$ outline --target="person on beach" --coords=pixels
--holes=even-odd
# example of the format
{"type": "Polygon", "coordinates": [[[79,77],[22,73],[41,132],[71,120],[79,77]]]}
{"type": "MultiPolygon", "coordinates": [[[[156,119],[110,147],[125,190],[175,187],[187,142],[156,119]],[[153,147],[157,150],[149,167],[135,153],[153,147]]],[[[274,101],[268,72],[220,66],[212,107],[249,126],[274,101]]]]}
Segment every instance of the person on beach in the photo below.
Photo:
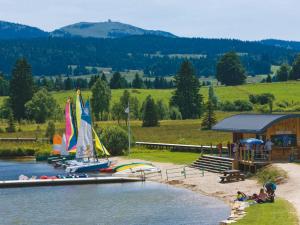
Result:
{"type": "Polygon", "coordinates": [[[244,201],[248,199],[246,194],[242,192],[238,191],[237,194],[236,201],[244,201]]]}
{"type": "Polygon", "coordinates": [[[263,203],[267,201],[268,197],[267,193],[265,192],[263,188],[262,189],[261,187],[260,192],[258,196],[258,201],[256,202],[260,203],[263,203]]]}

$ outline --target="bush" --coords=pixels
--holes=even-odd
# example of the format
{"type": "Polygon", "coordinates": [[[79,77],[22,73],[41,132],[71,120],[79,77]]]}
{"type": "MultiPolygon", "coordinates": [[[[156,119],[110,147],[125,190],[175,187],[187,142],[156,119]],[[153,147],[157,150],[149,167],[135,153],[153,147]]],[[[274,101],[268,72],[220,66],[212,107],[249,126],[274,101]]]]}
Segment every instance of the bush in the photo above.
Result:
{"type": "Polygon", "coordinates": [[[256,176],[258,180],[261,184],[263,184],[270,181],[273,182],[278,183],[279,179],[281,181],[286,178],[287,178],[287,172],[275,166],[271,166],[273,165],[269,166],[268,166],[261,169],[257,172],[256,176]]]}
{"type": "Polygon", "coordinates": [[[103,143],[103,144],[108,150],[112,156],[120,155],[124,155],[128,153],[128,136],[126,131],[125,130],[118,126],[113,126],[106,128],[101,135],[101,138],[100,138],[103,143]]]}
{"type": "Polygon", "coordinates": [[[245,111],[249,111],[253,110],[253,106],[249,101],[243,100],[237,100],[233,102],[227,101],[221,103],[220,108],[223,111],[241,111],[239,112],[245,111]]]}
{"type": "Polygon", "coordinates": [[[251,103],[245,100],[237,100],[235,101],[234,102],[234,103],[236,111],[249,111],[253,110],[253,107],[251,103]]]}

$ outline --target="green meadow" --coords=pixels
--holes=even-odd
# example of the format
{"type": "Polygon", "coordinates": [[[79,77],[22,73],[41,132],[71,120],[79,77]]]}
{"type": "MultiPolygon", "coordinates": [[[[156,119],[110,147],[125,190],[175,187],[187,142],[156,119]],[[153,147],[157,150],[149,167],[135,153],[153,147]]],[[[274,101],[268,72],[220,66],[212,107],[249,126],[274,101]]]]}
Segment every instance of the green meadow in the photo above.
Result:
{"type": "MultiPolygon", "coordinates": [[[[247,100],[250,93],[251,94],[271,93],[276,97],[275,104],[279,102],[286,101],[295,103],[300,102],[300,82],[294,81],[289,82],[265,83],[246,84],[238,86],[215,86],[215,92],[220,102],[221,101],[232,101],[240,99],[247,100]]],[[[139,99],[140,103],[144,101],[147,96],[150,95],[156,100],[161,99],[166,103],[168,103],[171,97],[174,90],[170,89],[127,89],[130,91],[131,95],[136,97],[139,99]]],[[[69,97],[76,98],[76,91],[60,91],[58,92],[52,92],[53,95],[63,109],[67,98],[69,97]]],[[[117,89],[112,91],[112,104],[117,101],[118,101],[124,90],[125,89],[117,89]]],[[[208,87],[201,87],[200,91],[203,95],[205,99],[207,99],[208,93],[208,87]]],[[[90,91],[82,91],[82,96],[86,99],[92,96],[90,91]]],[[[1,105],[5,97],[0,97],[0,103],[1,105]]]]}

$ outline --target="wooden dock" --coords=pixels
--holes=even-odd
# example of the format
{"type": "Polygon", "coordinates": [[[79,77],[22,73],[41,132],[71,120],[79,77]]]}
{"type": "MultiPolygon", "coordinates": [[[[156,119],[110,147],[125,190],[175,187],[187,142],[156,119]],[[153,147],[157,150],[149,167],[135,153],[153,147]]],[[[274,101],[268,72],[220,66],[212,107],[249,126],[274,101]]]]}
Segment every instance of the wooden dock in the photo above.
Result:
{"type": "MultiPolygon", "coordinates": [[[[218,147],[213,145],[193,145],[177,144],[163,143],[145,142],[141,142],[139,141],[135,143],[136,145],[145,147],[151,149],[169,149],[173,151],[188,151],[197,152],[202,153],[200,152],[207,153],[218,153],[218,147]]],[[[227,151],[227,147],[222,147],[223,152],[224,151],[227,151]]]]}
{"type": "Polygon", "coordinates": [[[91,184],[112,183],[136,182],[143,181],[145,181],[144,180],[140,178],[126,177],[93,177],[89,178],[77,178],[55,179],[47,179],[25,180],[14,180],[0,181],[0,188],[18,188],[25,187],[44,186],[48,186],[69,185],[76,185],[91,184]]]}

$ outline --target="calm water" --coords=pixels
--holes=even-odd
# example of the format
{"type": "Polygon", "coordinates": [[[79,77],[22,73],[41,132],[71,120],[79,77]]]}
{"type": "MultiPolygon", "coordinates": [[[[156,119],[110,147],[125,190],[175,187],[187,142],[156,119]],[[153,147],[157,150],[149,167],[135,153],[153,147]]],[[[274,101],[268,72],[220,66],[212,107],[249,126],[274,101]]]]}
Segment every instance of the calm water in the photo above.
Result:
{"type": "MultiPolygon", "coordinates": [[[[95,185],[62,186],[48,187],[21,188],[9,189],[0,189],[0,224],[7,225],[13,224],[28,225],[107,225],[174,225],[178,224],[183,225],[214,225],[229,215],[229,208],[222,202],[213,198],[200,195],[184,189],[175,188],[170,186],[151,182],[144,183],[105,184],[95,185]]],[[[55,170],[46,164],[36,163],[4,162],[0,160],[0,181],[4,178],[12,179],[18,177],[20,173],[27,175],[57,174],[63,172],[55,170]]]]}

